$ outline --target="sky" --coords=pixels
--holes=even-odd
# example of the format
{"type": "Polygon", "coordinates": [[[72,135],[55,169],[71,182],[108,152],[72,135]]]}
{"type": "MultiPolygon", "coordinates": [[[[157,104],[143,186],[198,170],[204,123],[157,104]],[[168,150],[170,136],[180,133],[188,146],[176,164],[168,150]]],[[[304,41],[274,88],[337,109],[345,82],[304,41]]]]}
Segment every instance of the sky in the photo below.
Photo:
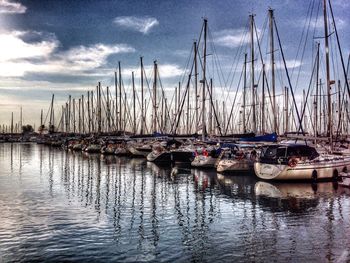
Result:
{"type": "MultiPolygon", "coordinates": [[[[120,60],[123,71],[123,81],[126,88],[130,83],[131,71],[135,71],[138,86],[139,62],[141,55],[150,78],[153,61],[157,60],[163,87],[171,93],[184,74],[194,40],[198,38],[205,16],[208,20],[211,46],[212,64],[218,63],[225,80],[221,80],[213,65],[212,73],[218,96],[233,96],[229,86],[229,74],[239,74],[243,60],[242,52],[236,57],[241,45],[248,52],[248,37],[242,39],[247,29],[249,15],[254,13],[258,34],[263,33],[268,8],[273,8],[288,67],[292,72],[292,83],[305,87],[311,70],[314,41],[310,36],[305,42],[306,50],[304,54],[298,50],[310,7],[313,2],[312,18],[316,17],[322,13],[318,8],[320,0],[209,0],[205,1],[197,0],[76,0],[0,0],[0,124],[9,124],[12,111],[17,119],[22,106],[24,123],[38,123],[40,118],[40,109],[48,110],[51,96],[54,92],[57,106],[66,101],[68,94],[77,97],[93,89],[100,80],[103,86],[113,86],[115,70],[120,60]],[[236,70],[231,70],[235,64],[239,65],[236,70]]],[[[350,16],[350,0],[332,0],[334,12],[345,58],[349,55],[350,34],[349,30],[350,16]]],[[[313,37],[322,36],[322,21],[319,16],[317,22],[312,19],[313,37]]],[[[263,56],[268,59],[269,53],[263,48],[263,56]]],[[[301,94],[301,88],[297,88],[297,94],[301,94]]],[[[281,90],[282,82],[277,89],[281,90]]]]}

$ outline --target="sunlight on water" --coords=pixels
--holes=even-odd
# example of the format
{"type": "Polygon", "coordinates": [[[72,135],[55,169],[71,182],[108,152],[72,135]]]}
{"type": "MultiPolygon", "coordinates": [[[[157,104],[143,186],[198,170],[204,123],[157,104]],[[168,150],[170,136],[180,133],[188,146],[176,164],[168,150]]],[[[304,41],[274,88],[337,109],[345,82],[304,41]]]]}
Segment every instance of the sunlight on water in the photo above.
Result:
{"type": "Polygon", "coordinates": [[[201,262],[224,261],[268,262],[272,259],[282,262],[323,262],[327,261],[346,262],[350,260],[348,249],[350,245],[350,191],[332,183],[320,183],[316,186],[306,183],[282,183],[260,182],[253,176],[225,176],[209,170],[199,170],[183,167],[159,166],[141,159],[133,159],[68,152],[34,144],[1,144],[0,152],[0,262],[19,261],[97,261],[197,261],[201,262]]]}

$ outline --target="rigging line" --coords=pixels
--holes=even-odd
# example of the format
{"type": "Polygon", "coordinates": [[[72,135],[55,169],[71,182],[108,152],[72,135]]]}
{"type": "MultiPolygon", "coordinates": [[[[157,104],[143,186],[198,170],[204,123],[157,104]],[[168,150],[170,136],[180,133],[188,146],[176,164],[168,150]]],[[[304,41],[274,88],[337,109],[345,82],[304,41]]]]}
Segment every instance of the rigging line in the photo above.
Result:
{"type": "MultiPolygon", "coordinates": [[[[298,59],[299,54],[303,40],[306,28],[306,25],[308,21],[308,19],[307,18],[304,22],[304,24],[301,37],[300,38],[298,46],[297,53],[295,57],[295,61],[299,60],[298,59]]],[[[312,16],[312,12],[310,12],[311,8],[312,5],[313,7],[314,0],[310,2],[308,8],[306,17],[308,18],[310,15],[310,17],[312,16]]],[[[294,67],[291,72],[291,77],[293,76],[294,72],[294,67]]]]}
{"type": "Polygon", "coordinates": [[[294,94],[294,91],[291,82],[289,74],[286,63],[283,50],[282,47],[280,38],[276,22],[275,18],[273,21],[275,26],[276,32],[277,37],[281,52],[287,77],[289,86],[291,91],[291,96],[292,94],[293,101],[297,115],[299,123],[300,123],[300,127],[303,135],[305,135],[304,130],[303,130],[299,113],[296,102],[294,94]]]}
{"type": "MultiPolygon", "coordinates": [[[[181,110],[179,106],[179,112],[176,112],[177,117],[178,115],[177,121],[174,132],[176,132],[176,131],[178,127],[179,122],[181,115],[183,107],[184,104],[186,99],[186,95],[187,95],[190,84],[191,77],[193,72],[194,64],[194,59],[192,65],[191,70],[189,76],[189,77],[184,94],[181,100],[181,110]]],[[[174,121],[171,125],[171,130],[173,133],[173,129],[176,119],[176,117],[174,121]]],[[[188,95],[189,97],[189,94],[188,95]]]]}
{"type": "MultiPolygon", "coordinates": [[[[334,76],[334,80],[337,79],[339,80],[340,79],[339,72],[339,65],[338,56],[336,56],[335,51],[334,45],[335,45],[332,40],[333,38],[330,37],[330,49],[331,59],[333,71],[334,76]],[[337,67],[337,71],[336,69],[337,67]],[[337,74],[337,78],[336,76],[337,74]]],[[[329,32],[331,32],[331,28],[330,27],[329,32]]],[[[328,12],[328,16],[330,15],[328,12]]],[[[331,27],[331,25],[328,26],[331,27]]]]}
{"type": "Polygon", "coordinates": [[[227,77],[228,81],[231,77],[232,74],[232,79],[231,83],[229,87],[231,88],[235,75],[235,73],[239,64],[239,62],[238,58],[241,53],[241,51],[243,48],[245,46],[247,49],[246,45],[245,45],[242,44],[244,43],[248,33],[249,29],[249,18],[246,22],[246,26],[244,28],[243,34],[241,35],[241,39],[240,39],[237,51],[232,62],[232,65],[229,71],[230,72],[228,78],[227,77]],[[233,70],[233,69],[235,65],[235,70],[233,70]]]}
{"type": "MultiPolygon", "coordinates": [[[[346,92],[345,87],[346,84],[344,82],[343,94],[342,98],[343,96],[342,102],[338,110],[341,111],[341,108],[342,110],[344,103],[345,105],[345,90],[346,92]]],[[[341,121],[342,120],[338,120],[338,124],[336,136],[336,140],[337,142],[339,131],[340,131],[341,121]]],[[[349,72],[350,62],[350,55],[349,55],[347,63],[347,73],[349,72]]],[[[347,114],[347,121],[349,121],[349,114],[347,106],[345,109],[347,114]]]]}
{"type": "MultiPolygon", "coordinates": [[[[306,48],[307,41],[309,37],[309,32],[311,24],[312,15],[314,7],[314,1],[316,0],[313,0],[310,14],[310,18],[309,18],[306,32],[305,41],[302,50],[301,59],[300,63],[302,63],[304,59],[306,48]]],[[[302,66],[298,67],[298,71],[296,80],[295,85],[295,91],[297,90],[300,76],[301,70],[302,66]]],[[[297,60],[295,60],[294,63],[294,67],[292,71],[293,72],[296,67],[297,60]]]]}
{"type": "Polygon", "coordinates": [[[184,95],[184,96],[181,102],[181,109],[179,109],[178,117],[177,120],[175,128],[175,130],[173,130],[173,128],[174,122],[171,129],[171,131],[174,135],[175,133],[176,135],[176,131],[178,127],[180,121],[181,115],[185,101],[186,97],[187,94],[189,89],[191,76],[192,74],[192,70],[188,77],[188,80],[184,95]]]}
{"type": "Polygon", "coordinates": [[[184,71],[181,76],[180,80],[181,84],[184,84],[185,79],[187,75],[186,73],[186,69],[187,70],[190,63],[193,51],[192,47],[190,50],[190,53],[187,59],[186,64],[184,71]]]}
{"type": "MultiPolygon", "coordinates": [[[[253,22],[256,35],[258,48],[260,57],[261,63],[264,64],[263,56],[262,55],[260,42],[258,37],[257,30],[255,22],[253,22]]],[[[270,90],[269,85],[267,79],[266,72],[263,71],[263,73],[265,77],[267,90],[268,90],[271,106],[271,107],[275,116],[276,112],[273,106],[273,104],[271,98],[270,90]]]]}
{"type": "Polygon", "coordinates": [[[235,104],[238,92],[240,85],[243,75],[243,70],[244,66],[243,66],[240,77],[237,87],[233,103],[232,105],[230,114],[228,119],[227,122],[224,134],[226,135],[229,127],[233,112],[233,111],[235,104]]]}
{"type": "MultiPolygon", "coordinates": [[[[219,129],[220,134],[222,135],[222,133],[219,121],[217,115],[215,107],[213,103],[213,100],[212,95],[210,91],[209,86],[207,79],[202,80],[204,81],[204,88],[206,85],[207,89],[208,94],[209,92],[210,97],[210,101],[212,109],[213,110],[215,119],[217,126],[219,129]]],[[[200,61],[200,65],[203,70],[204,68],[204,66],[201,60],[198,61],[200,61]]]]}
{"type": "Polygon", "coordinates": [[[341,48],[340,43],[338,32],[335,21],[334,17],[333,10],[330,0],[328,0],[329,5],[331,13],[332,19],[334,26],[337,42],[338,46],[339,54],[340,55],[343,72],[346,85],[349,97],[350,97],[350,90],[348,78],[347,73],[345,67],[344,59],[343,56],[341,48]]]}
{"type": "MultiPolygon", "coordinates": [[[[308,99],[310,91],[310,90],[312,83],[314,73],[316,69],[317,61],[316,59],[314,62],[312,71],[311,76],[309,83],[309,84],[305,100],[302,111],[301,120],[302,123],[304,116],[305,112],[308,99]]],[[[297,129],[297,133],[299,132],[301,127],[300,128],[301,123],[299,123],[299,128],[297,129]]]]}
{"type": "MultiPolygon", "coordinates": [[[[235,78],[236,74],[234,74],[231,82],[229,87],[230,87],[229,91],[227,92],[230,92],[232,85],[233,87],[233,82],[235,78]]],[[[234,71],[234,72],[238,72],[238,70],[239,60],[237,59],[236,65],[234,71]]],[[[226,96],[225,100],[225,104],[227,104],[227,100],[231,97],[230,96],[226,96]]],[[[248,46],[246,44],[244,52],[247,53],[248,46]]],[[[247,30],[245,36],[246,39],[247,34],[247,30]]],[[[242,48],[243,50],[243,45],[240,49],[242,48]]],[[[240,54],[242,54],[241,52],[240,54]]]]}
{"type": "MultiPolygon", "coordinates": [[[[214,40],[211,33],[209,26],[208,27],[208,34],[209,42],[213,52],[213,61],[217,67],[217,73],[219,80],[220,86],[222,87],[226,85],[225,80],[222,69],[220,62],[219,58],[218,60],[218,55],[214,44],[214,40]],[[221,83],[224,82],[224,85],[221,83]]],[[[214,71],[213,69],[213,73],[214,75],[214,71]]]]}

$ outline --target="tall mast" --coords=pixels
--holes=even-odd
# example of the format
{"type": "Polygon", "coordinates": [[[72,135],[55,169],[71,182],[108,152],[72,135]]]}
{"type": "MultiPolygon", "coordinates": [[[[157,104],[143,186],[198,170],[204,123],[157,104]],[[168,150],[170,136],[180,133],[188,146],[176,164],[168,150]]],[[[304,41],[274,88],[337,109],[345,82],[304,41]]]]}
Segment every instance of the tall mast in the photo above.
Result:
{"type": "Polygon", "coordinates": [[[198,128],[198,121],[199,123],[198,116],[198,84],[197,86],[198,80],[198,74],[197,57],[197,43],[195,40],[194,45],[194,61],[195,81],[194,85],[195,91],[194,90],[195,94],[195,132],[197,132],[198,128]]]}
{"type": "Polygon", "coordinates": [[[261,119],[261,130],[264,135],[265,131],[265,64],[263,64],[263,70],[262,91],[262,95],[261,102],[262,100],[261,119]]]}
{"type": "Polygon", "coordinates": [[[154,64],[154,75],[153,92],[153,132],[157,132],[157,62],[155,59],[154,64]]]}
{"type": "Polygon", "coordinates": [[[119,78],[119,128],[121,131],[122,127],[122,90],[121,92],[122,88],[121,73],[121,64],[119,60],[118,64],[119,78]]]}
{"type": "Polygon", "coordinates": [[[256,99],[255,92],[255,88],[254,63],[254,17],[253,13],[250,17],[251,44],[251,79],[252,97],[252,103],[253,127],[253,131],[255,134],[257,130],[256,123],[256,112],[255,97],[256,99]]]}
{"type": "Polygon", "coordinates": [[[333,139],[332,110],[331,88],[330,75],[330,68],[329,53],[329,49],[328,36],[329,38],[328,32],[327,11],[327,4],[326,0],[324,0],[323,3],[324,23],[325,42],[326,62],[326,83],[328,103],[327,102],[328,108],[328,126],[327,131],[329,138],[330,147],[331,153],[333,150],[333,139]]]}
{"type": "Polygon", "coordinates": [[[115,70],[114,74],[115,88],[115,125],[117,131],[118,129],[118,122],[119,124],[118,119],[118,86],[117,73],[115,70]]]}
{"type": "MultiPolygon", "coordinates": [[[[71,95],[69,95],[68,110],[68,132],[72,131],[71,130],[70,126],[71,128],[71,95]]],[[[51,125],[52,124],[49,124],[49,130],[51,125]]],[[[51,119],[51,115],[50,113],[50,117],[51,119]]]]}
{"type": "Polygon", "coordinates": [[[81,98],[79,98],[78,103],[78,128],[80,135],[82,131],[81,128],[82,128],[81,121],[81,98]]]}
{"type": "Polygon", "coordinates": [[[211,103],[213,100],[212,95],[213,87],[212,82],[212,78],[210,78],[210,95],[209,93],[210,99],[208,100],[209,108],[209,126],[208,130],[210,134],[213,134],[213,124],[212,126],[213,122],[212,114],[213,108],[212,110],[213,105],[211,103]]]}
{"type": "Polygon", "coordinates": [[[95,118],[94,113],[94,95],[93,91],[90,92],[91,96],[91,124],[92,132],[95,132],[95,123],[94,116],[95,118]]]}
{"type": "Polygon", "coordinates": [[[273,131],[276,132],[277,132],[277,120],[276,103],[275,84],[275,65],[274,46],[274,39],[273,20],[274,18],[273,11],[274,13],[273,9],[269,9],[269,17],[270,37],[270,48],[271,64],[271,68],[272,88],[272,93],[273,121],[273,131]]]}
{"type": "Polygon", "coordinates": [[[107,112],[107,127],[108,125],[107,131],[110,132],[111,125],[111,121],[110,106],[109,91],[109,87],[107,85],[107,100],[106,104],[107,112]]]}
{"type": "Polygon", "coordinates": [[[12,135],[14,130],[13,121],[13,111],[11,114],[11,133],[12,135]]]}
{"type": "Polygon", "coordinates": [[[206,140],[205,139],[206,127],[205,105],[206,78],[206,59],[207,53],[206,55],[207,43],[207,20],[205,17],[204,22],[204,40],[203,59],[203,77],[202,84],[203,82],[202,95],[202,141],[206,140]]]}
{"type": "Polygon", "coordinates": [[[136,98],[135,87],[134,76],[134,72],[132,72],[132,80],[133,96],[133,133],[136,134],[136,98]]]}
{"type": "Polygon", "coordinates": [[[22,105],[20,108],[20,123],[19,127],[20,125],[19,129],[21,130],[23,125],[22,112],[22,105]]]}
{"type": "Polygon", "coordinates": [[[289,113],[289,91],[288,87],[285,87],[285,132],[288,132],[289,128],[289,117],[288,119],[289,113]]]}
{"type": "Polygon", "coordinates": [[[338,81],[338,108],[337,106],[338,114],[338,120],[339,134],[342,134],[342,127],[341,120],[342,122],[341,118],[342,114],[341,99],[341,94],[342,90],[341,87],[341,83],[339,79],[338,81]]]}
{"type": "Polygon", "coordinates": [[[43,109],[41,109],[40,121],[40,125],[42,128],[43,122],[43,109]]]}
{"type": "MultiPolygon", "coordinates": [[[[189,134],[190,132],[189,122],[190,112],[190,85],[188,85],[187,88],[187,109],[186,124],[186,133],[189,134]]],[[[190,76],[189,77],[190,79],[190,76]]]]}
{"type": "Polygon", "coordinates": [[[81,100],[81,105],[82,115],[81,113],[82,117],[81,115],[82,119],[82,133],[85,133],[85,127],[84,112],[85,112],[84,109],[84,95],[82,95],[81,100]]]}
{"type": "Polygon", "coordinates": [[[98,101],[97,109],[98,111],[98,133],[101,133],[102,129],[102,122],[101,105],[101,84],[99,81],[98,83],[97,95],[98,101]]]}
{"type": "Polygon", "coordinates": [[[319,74],[319,53],[320,43],[317,43],[316,67],[316,94],[314,102],[314,128],[315,144],[317,143],[318,127],[318,106],[319,88],[318,82],[319,74]]]}
{"type": "Polygon", "coordinates": [[[76,109],[75,104],[75,100],[73,97],[73,132],[76,133],[76,119],[75,116],[76,118],[75,114],[76,116],[75,111],[75,107],[76,109]]]}
{"type": "Polygon", "coordinates": [[[54,116],[53,109],[54,97],[54,93],[52,96],[51,105],[50,116],[49,127],[49,131],[50,133],[54,131],[54,130],[51,126],[55,125],[54,124],[54,119],[53,121],[54,116]]]}
{"type": "Polygon", "coordinates": [[[90,135],[91,131],[91,116],[90,101],[90,92],[88,91],[87,105],[88,109],[88,132],[90,135]]]}
{"type": "Polygon", "coordinates": [[[140,57],[141,71],[141,129],[140,134],[142,135],[144,132],[144,101],[144,89],[143,84],[144,86],[143,65],[143,59],[144,58],[140,57]]]}
{"type": "Polygon", "coordinates": [[[244,56],[244,74],[243,91],[243,98],[242,115],[243,129],[243,133],[245,133],[247,132],[246,125],[246,109],[245,111],[246,105],[246,91],[247,73],[247,53],[245,53],[244,56]]]}

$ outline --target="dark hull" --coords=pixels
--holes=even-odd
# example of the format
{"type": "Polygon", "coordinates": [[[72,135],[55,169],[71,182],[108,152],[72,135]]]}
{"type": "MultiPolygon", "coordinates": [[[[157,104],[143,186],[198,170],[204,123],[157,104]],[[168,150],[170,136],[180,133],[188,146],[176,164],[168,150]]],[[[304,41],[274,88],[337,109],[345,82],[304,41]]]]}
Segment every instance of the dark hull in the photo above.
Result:
{"type": "Polygon", "coordinates": [[[171,157],[173,162],[186,163],[190,163],[194,160],[194,156],[193,152],[178,151],[175,151],[171,152],[171,157]]]}
{"type": "Polygon", "coordinates": [[[152,158],[152,160],[149,160],[149,157],[147,157],[148,160],[156,163],[163,162],[163,163],[165,162],[170,163],[171,161],[171,154],[168,152],[163,152],[163,153],[159,155],[155,158],[152,158]]]}

